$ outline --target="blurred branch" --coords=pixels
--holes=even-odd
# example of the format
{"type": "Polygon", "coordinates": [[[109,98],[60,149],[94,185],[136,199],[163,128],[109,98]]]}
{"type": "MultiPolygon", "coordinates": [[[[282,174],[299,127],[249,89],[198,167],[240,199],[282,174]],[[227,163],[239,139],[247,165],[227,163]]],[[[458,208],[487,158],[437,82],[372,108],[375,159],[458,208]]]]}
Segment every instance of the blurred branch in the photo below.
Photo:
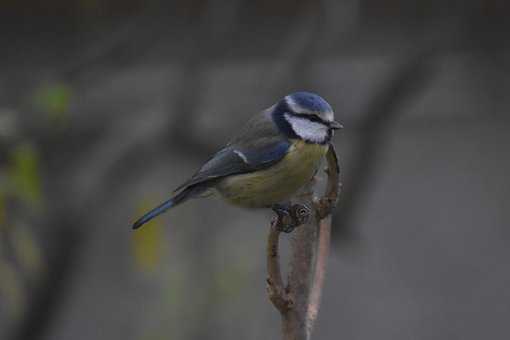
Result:
{"type": "Polygon", "coordinates": [[[155,37],[164,35],[158,31],[158,27],[154,27],[154,22],[150,22],[141,16],[131,19],[120,27],[113,29],[112,32],[106,35],[101,35],[99,39],[90,44],[84,49],[80,44],[80,48],[76,53],[77,55],[68,62],[63,65],[57,66],[59,71],[55,72],[65,78],[72,78],[78,76],[85,71],[89,71],[94,66],[109,61],[117,55],[131,54],[123,51],[136,42],[137,52],[136,59],[140,58],[139,51],[146,50],[148,46],[143,45],[154,44],[155,37]],[[151,39],[146,38],[151,35],[151,39]]]}
{"type": "Polygon", "coordinates": [[[277,69],[270,73],[270,79],[265,81],[273,85],[276,90],[283,89],[283,93],[298,89],[306,89],[309,85],[309,78],[310,67],[317,55],[317,49],[318,45],[321,40],[319,37],[323,27],[322,19],[323,15],[321,1],[316,2],[303,2],[294,16],[293,24],[289,25],[288,33],[282,48],[279,54],[280,59],[287,61],[283,66],[279,65],[277,69]]]}
{"type": "MultiPolygon", "coordinates": [[[[328,182],[325,196],[318,200],[314,198],[309,184],[306,189],[306,194],[299,197],[299,202],[313,207],[307,222],[299,227],[292,235],[290,269],[286,286],[284,288],[279,261],[279,238],[281,227],[285,222],[278,216],[272,224],[268,238],[267,253],[267,268],[268,272],[267,289],[270,300],[280,313],[282,317],[282,326],[283,340],[306,340],[310,339],[314,323],[318,314],[326,270],[326,264],[329,252],[331,221],[330,214],[336,203],[338,195],[339,170],[334,149],[330,147],[327,157],[328,165],[328,182]]],[[[293,210],[300,209],[301,204],[295,204],[290,208],[293,210]]],[[[297,216],[299,212],[291,212],[290,216],[297,216]]]]}
{"type": "Polygon", "coordinates": [[[188,23],[188,32],[186,52],[181,61],[181,76],[176,99],[168,104],[169,118],[160,129],[153,131],[149,138],[130,149],[123,155],[119,159],[112,168],[107,171],[104,182],[109,183],[115,178],[117,182],[129,181],[131,177],[140,175],[140,171],[122,172],[122,168],[138,166],[142,169],[149,168],[150,164],[157,161],[173,147],[172,153],[183,153],[188,156],[195,156],[203,161],[215,151],[215,146],[198,139],[191,132],[195,130],[194,124],[198,106],[205,90],[203,78],[212,61],[227,54],[231,46],[232,35],[238,34],[236,28],[240,23],[237,13],[245,1],[233,1],[226,11],[214,10],[217,1],[195,1],[190,4],[188,23]],[[118,179],[119,173],[127,178],[118,179]],[[215,29],[217,25],[220,29],[215,29]]]}
{"type": "Polygon", "coordinates": [[[70,227],[68,223],[60,222],[52,241],[50,249],[53,251],[48,260],[48,271],[39,279],[39,283],[31,293],[29,299],[26,312],[20,322],[8,338],[14,340],[32,340],[44,337],[63,301],[66,293],[71,288],[70,281],[73,276],[72,274],[75,268],[79,253],[84,240],[84,235],[78,228],[70,227]]]}
{"type": "Polygon", "coordinates": [[[386,134],[400,113],[399,106],[409,98],[425,87],[434,74],[433,70],[432,57],[435,51],[431,49],[413,53],[396,67],[388,79],[384,82],[385,86],[380,89],[369,103],[362,117],[364,117],[359,124],[360,138],[359,146],[347,175],[345,190],[343,191],[339,208],[334,215],[335,224],[334,241],[342,239],[349,239],[352,235],[353,231],[348,228],[351,224],[352,219],[356,212],[363,196],[377,170],[378,160],[382,152],[382,146],[386,139],[386,134]]]}
{"type": "Polygon", "coordinates": [[[465,8],[462,15],[437,24],[424,31],[424,36],[418,41],[413,41],[413,46],[409,51],[398,52],[399,61],[381,87],[370,101],[364,111],[360,114],[362,118],[359,124],[359,145],[351,166],[347,173],[346,186],[341,198],[340,207],[334,215],[335,226],[333,236],[334,243],[353,238],[354,232],[351,228],[353,218],[362,202],[363,196],[377,173],[379,162],[379,158],[383,151],[384,143],[388,140],[386,136],[393,124],[403,112],[399,110],[401,105],[426,87],[434,75],[435,59],[458,50],[459,46],[465,46],[472,39],[471,32],[477,26],[473,22],[473,17],[477,17],[480,12],[465,8]]]}

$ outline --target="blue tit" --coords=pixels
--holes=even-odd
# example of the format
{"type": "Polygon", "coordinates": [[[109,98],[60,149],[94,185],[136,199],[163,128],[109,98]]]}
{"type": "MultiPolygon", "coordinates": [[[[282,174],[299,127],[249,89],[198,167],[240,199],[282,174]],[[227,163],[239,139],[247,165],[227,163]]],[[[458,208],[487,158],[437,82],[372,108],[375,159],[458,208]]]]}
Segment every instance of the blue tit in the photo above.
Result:
{"type": "Polygon", "coordinates": [[[329,147],[329,143],[333,135],[333,130],[342,128],[341,124],[334,120],[334,113],[330,105],[322,98],[316,94],[307,92],[297,92],[288,95],[272,106],[252,117],[238,135],[204,164],[194,175],[175,190],[173,197],[147,213],[134,223],[133,228],[138,228],[160,214],[192,198],[201,196],[211,190],[218,192],[226,201],[234,205],[250,208],[274,207],[288,202],[293,195],[313,177],[329,147]]]}

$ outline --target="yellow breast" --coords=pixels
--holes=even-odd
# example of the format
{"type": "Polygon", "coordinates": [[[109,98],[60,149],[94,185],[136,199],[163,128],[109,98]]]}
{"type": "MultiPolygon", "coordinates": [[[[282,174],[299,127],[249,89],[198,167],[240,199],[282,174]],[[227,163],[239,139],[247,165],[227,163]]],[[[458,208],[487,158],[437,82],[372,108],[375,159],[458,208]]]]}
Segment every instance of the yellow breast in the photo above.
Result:
{"type": "Polygon", "coordinates": [[[270,168],[252,173],[230,176],[224,179],[217,184],[216,188],[225,199],[233,204],[248,207],[265,207],[288,200],[293,195],[305,184],[312,178],[328,148],[327,145],[314,144],[306,143],[300,140],[295,140],[292,144],[291,148],[284,158],[270,168]]]}

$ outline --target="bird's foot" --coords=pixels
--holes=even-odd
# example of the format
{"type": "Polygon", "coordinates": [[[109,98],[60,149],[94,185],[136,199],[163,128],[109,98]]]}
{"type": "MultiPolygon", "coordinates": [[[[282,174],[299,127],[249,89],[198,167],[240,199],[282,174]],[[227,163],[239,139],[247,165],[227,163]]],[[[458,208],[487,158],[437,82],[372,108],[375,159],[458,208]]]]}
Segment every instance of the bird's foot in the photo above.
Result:
{"type": "Polygon", "coordinates": [[[272,206],[272,210],[277,214],[275,224],[278,230],[285,233],[290,233],[297,227],[301,225],[306,223],[309,219],[311,214],[311,210],[306,205],[298,204],[276,204],[272,206]]]}

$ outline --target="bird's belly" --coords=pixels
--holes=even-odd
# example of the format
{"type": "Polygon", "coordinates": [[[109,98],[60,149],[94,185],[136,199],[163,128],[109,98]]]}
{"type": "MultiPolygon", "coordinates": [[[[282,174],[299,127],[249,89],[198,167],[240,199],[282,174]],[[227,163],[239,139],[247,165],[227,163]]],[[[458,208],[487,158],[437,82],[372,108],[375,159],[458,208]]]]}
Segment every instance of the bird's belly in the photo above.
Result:
{"type": "Polygon", "coordinates": [[[282,202],[287,200],[312,178],[320,164],[322,158],[326,153],[328,145],[308,144],[301,141],[296,141],[293,145],[286,156],[279,162],[267,169],[245,174],[230,176],[217,183],[216,188],[223,197],[230,203],[246,207],[266,207],[276,203],[282,202]]]}

